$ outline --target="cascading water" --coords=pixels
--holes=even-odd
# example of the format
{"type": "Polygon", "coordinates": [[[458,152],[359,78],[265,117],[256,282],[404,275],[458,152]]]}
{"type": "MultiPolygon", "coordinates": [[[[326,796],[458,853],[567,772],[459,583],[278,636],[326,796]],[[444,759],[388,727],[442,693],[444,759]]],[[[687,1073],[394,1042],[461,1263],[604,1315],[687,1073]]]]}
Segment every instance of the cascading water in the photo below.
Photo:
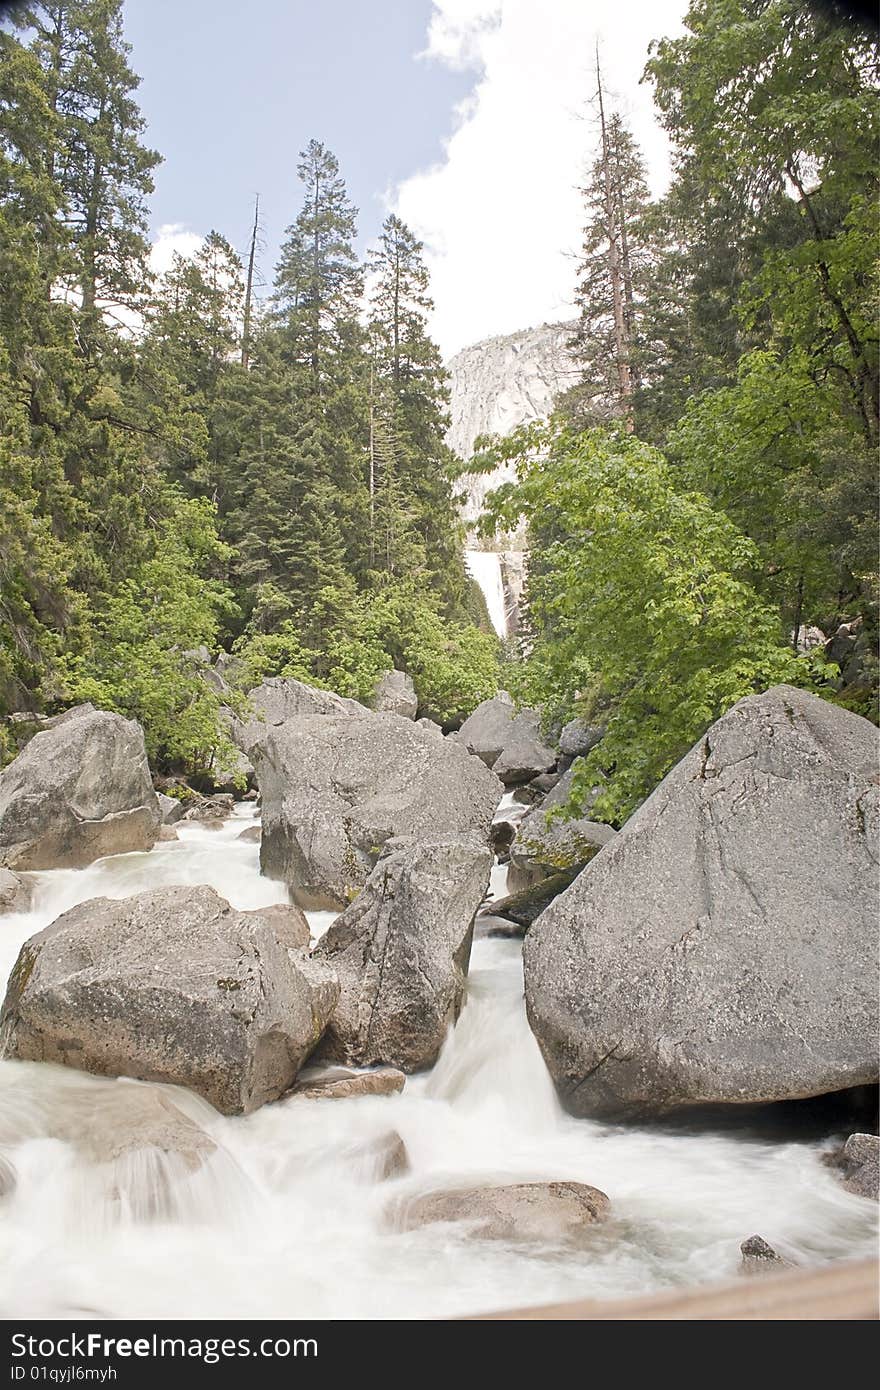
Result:
{"type": "Polygon", "coordinates": [[[485,599],[489,616],[497,634],[504,639],[508,634],[507,614],[500,555],[496,552],[468,550],[464,553],[467,572],[477,581],[485,599]]]}
{"type": "MultiPolygon", "coordinates": [[[[758,1231],[785,1253],[806,1263],[873,1252],[876,1226],[870,1204],[847,1193],[820,1159],[824,1144],[803,1141],[771,1142],[742,1131],[692,1133],[576,1121],[562,1113],[523,1012],[519,942],[482,938],[474,943],[467,1003],[432,1072],[409,1079],[402,1095],[330,1102],[288,1098],[241,1119],[221,1117],[199,1099],[177,1088],[103,1079],[38,1063],[0,1062],[0,1154],[15,1171],[15,1185],[0,1202],[0,1313],[5,1316],[232,1317],[430,1318],[577,1297],[609,1297],[733,1277],[742,1239],[758,1231]],[[387,1222],[390,1201],[431,1188],[546,1179],[575,1180],[597,1185],[611,1197],[613,1216],[581,1250],[481,1242],[465,1228],[446,1224],[401,1233],[387,1222]],[[142,1149],[111,1157],[120,1132],[169,1098],[194,1130],[217,1146],[203,1161],[142,1149]],[[393,1130],[404,1139],[411,1166],[406,1176],[380,1181],[374,1152],[393,1130]]],[[[239,908],[256,908],[284,898],[283,888],[259,876],[257,845],[237,839],[254,814],[244,807],[218,831],[185,825],[178,842],[101,861],[85,870],[42,873],[34,911],[0,919],[0,969],[5,977],[23,940],[77,902],[100,895],[116,897],[163,885],[208,883],[239,908]]],[[[310,915],[315,935],[325,929],[331,914],[310,915]]],[[[505,891],[502,871],[494,876],[495,893],[505,891]]]]}

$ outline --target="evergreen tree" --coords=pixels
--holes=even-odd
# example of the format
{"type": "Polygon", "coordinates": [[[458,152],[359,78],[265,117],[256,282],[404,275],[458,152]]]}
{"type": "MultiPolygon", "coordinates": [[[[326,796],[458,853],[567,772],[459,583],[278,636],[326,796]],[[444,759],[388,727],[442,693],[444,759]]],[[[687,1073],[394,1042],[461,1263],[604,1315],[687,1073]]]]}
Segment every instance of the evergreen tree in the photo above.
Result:
{"type": "Polygon", "coordinates": [[[297,171],[305,189],[303,206],[294,223],[287,230],[275,277],[275,306],[285,330],[288,353],[292,362],[309,368],[313,389],[321,393],[338,380],[338,372],[358,338],[358,308],[364,282],[353,245],[356,232],[356,210],[349,200],[336,158],[322,143],[312,140],[302,153],[297,171]]]}
{"type": "MultiPolygon", "coordinates": [[[[429,274],[423,258],[423,245],[394,213],[385,220],[379,242],[368,258],[372,282],[370,304],[371,388],[371,499],[378,481],[384,480],[385,550],[390,555],[389,538],[393,536],[397,563],[383,565],[390,573],[421,572],[452,613],[460,610],[466,591],[461,554],[463,540],[452,496],[453,455],[445,443],[448,391],[439,351],[427,332],[427,320],[433,305],[429,292],[429,274]]],[[[371,552],[382,553],[371,532],[371,552]]]]}
{"type": "Polygon", "coordinates": [[[593,421],[619,419],[631,430],[634,425],[636,399],[651,355],[643,328],[645,298],[654,257],[647,214],[649,200],[641,154],[618,113],[608,113],[597,58],[597,93],[600,136],[599,153],[583,192],[587,216],[576,297],[580,313],[573,345],[581,366],[582,380],[569,396],[567,410],[593,421]]]}
{"type": "Polygon", "coordinates": [[[122,0],[47,0],[27,11],[27,20],[36,32],[31,45],[47,76],[51,105],[60,125],[60,141],[50,155],[50,169],[63,191],[63,220],[69,232],[73,255],[68,284],[77,292],[81,304],[80,331],[87,339],[94,335],[99,317],[121,307],[141,307],[147,282],[145,198],[153,189],[151,173],[161,157],[140,142],[145,124],[132,94],[140,83],[128,64],[129,46],[123,39],[122,0]]]}

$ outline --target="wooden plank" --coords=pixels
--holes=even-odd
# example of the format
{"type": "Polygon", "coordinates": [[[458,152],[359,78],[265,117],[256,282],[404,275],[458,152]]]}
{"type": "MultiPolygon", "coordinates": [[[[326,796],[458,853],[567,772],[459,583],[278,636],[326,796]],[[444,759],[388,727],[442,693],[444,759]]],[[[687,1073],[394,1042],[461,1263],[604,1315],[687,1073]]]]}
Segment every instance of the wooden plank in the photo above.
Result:
{"type": "Polygon", "coordinates": [[[879,1275],[878,1262],[866,1260],[772,1274],[743,1275],[736,1283],[699,1288],[678,1289],[647,1297],[607,1301],[587,1300],[480,1315],[468,1320],[877,1320],[879,1275]]]}

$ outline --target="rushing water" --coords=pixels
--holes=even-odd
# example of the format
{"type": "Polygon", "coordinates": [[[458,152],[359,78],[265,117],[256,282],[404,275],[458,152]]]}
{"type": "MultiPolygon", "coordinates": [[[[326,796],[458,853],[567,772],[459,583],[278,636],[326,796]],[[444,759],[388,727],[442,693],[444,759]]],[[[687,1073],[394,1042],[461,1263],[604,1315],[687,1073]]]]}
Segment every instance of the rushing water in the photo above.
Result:
{"type": "MultiPolygon", "coordinates": [[[[0,1316],[289,1317],[426,1318],[579,1297],[609,1297],[733,1277],[742,1239],[756,1232],[797,1260],[809,1263],[874,1252],[875,1220],[871,1204],[847,1193],[821,1160],[822,1143],[803,1141],[772,1142],[740,1131],[689,1133],[577,1121],[562,1114],[524,1014],[519,942],[481,939],[474,946],[466,1006],[432,1073],[409,1079],[402,1095],[333,1101],[287,1099],[243,1118],[223,1118],[190,1093],[31,1063],[0,1062],[0,1152],[15,1168],[18,1184],[0,1203],[0,1316]],[[611,1197],[614,1218],[580,1250],[480,1242],[461,1227],[445,1224],[401,1234],[386,1219],[389,1202],[430,1188],[545,1179],[579,1180],[598,1186],[611,1197]],[[158,1093],[166,1094],[217,1142],[217,1151],[193,1173],[181,1158],[147,1150],[112,1163],[100,1160],[100,1137],[119,1123],[120,1108],[158,1093]],[[391,1130],[403,1137],[412,1167],[405,1177],[381,1181],[367,1150],[391,1130]]],[[[220,831],[191,825],[150,853],[110,857],[84,870],[41,873],[35,911],[0,919],[0,975],[5,977],[22,941],[74,904],[99,895],[117,897],[163,885],[208,883],[241,909],[281,900],[282,886],[259,877],[258,846],[236,839],[254,813],[243,806],[220,831]]],[[[310,914],[314,934],[325,930],[332,914],[310,914]]]]}

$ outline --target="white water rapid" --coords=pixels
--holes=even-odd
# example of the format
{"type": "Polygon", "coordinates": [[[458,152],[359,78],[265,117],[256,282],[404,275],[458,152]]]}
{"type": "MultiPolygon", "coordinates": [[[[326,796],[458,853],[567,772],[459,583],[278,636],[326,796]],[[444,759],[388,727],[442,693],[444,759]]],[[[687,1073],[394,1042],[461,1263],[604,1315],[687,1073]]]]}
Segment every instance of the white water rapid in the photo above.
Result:
{"type": "MultiPolygon", "coordinates": [[[[430,1318],[579,1297],[610,1297],[730,1278],[737,1272],[740,1241],[758,1232],[784,1253],[807,1264],[873,1252],[875,1233],[872,1204],[847,1193],[821,1159],[823,1144],[791,1137],[773,1141],[742,1131],[691,1133],[577,1121],[562,1114],[524,1015],[519,941],[481,939],[474,944],[466,1006],[432,1073],[409,1079],[401,1095],[329,1101],[286,1099],[243,1118],[223,1118],[187,1092],[95,1077],[43,1064],[0,1062],[0,1153],[17,1173],[17,1184],[0,1202],[0,1317],[265,1318],[430,1318]],[[613,1218],[580,1250],[480,1242],[459,1226],[437,1225],[406,1234],[389,1229],[384,1213],[391,1199],[430,1188],[551,1179],[584,1181],[609,1193],[613,1218]],[[112,1124],[119,1105],[159,1090],[171,1096],[220,1146],[196,1171],[152,1149],[110,1164],[95,1157],[95,1143],[112,1124]],[[404,1176],[380,1182],[364,1148],[393,1129],[404,1139],[412,1169],[404,1176]]],[[[4,979],[23,941],[75,903],[100,895],[119,897],[163,885],[210,883],[237,908],[256,908],[284,898],[281,886],[259,877],[257,845],[236,839],[255,813],[244,806],[218,831],[191,824],[150,853],[110,857],[84,870],[41,873],[35,911],[0,919],[0,973],[4,979]]],[[[315,935],[326,929],[332,914],[311,914],[315,935]]],[[[496,892],[504,891],[503,871],[493,879],[496,892]]]]}
{"type": "Polygon", "coordinates": [[[508,624],[500,555],[495,552],[475,550],[466,550],[465,555],[466,570],[477,582],[484,596],[490,618],[497,634],[504,639],[508,634],[508,624]]]}

